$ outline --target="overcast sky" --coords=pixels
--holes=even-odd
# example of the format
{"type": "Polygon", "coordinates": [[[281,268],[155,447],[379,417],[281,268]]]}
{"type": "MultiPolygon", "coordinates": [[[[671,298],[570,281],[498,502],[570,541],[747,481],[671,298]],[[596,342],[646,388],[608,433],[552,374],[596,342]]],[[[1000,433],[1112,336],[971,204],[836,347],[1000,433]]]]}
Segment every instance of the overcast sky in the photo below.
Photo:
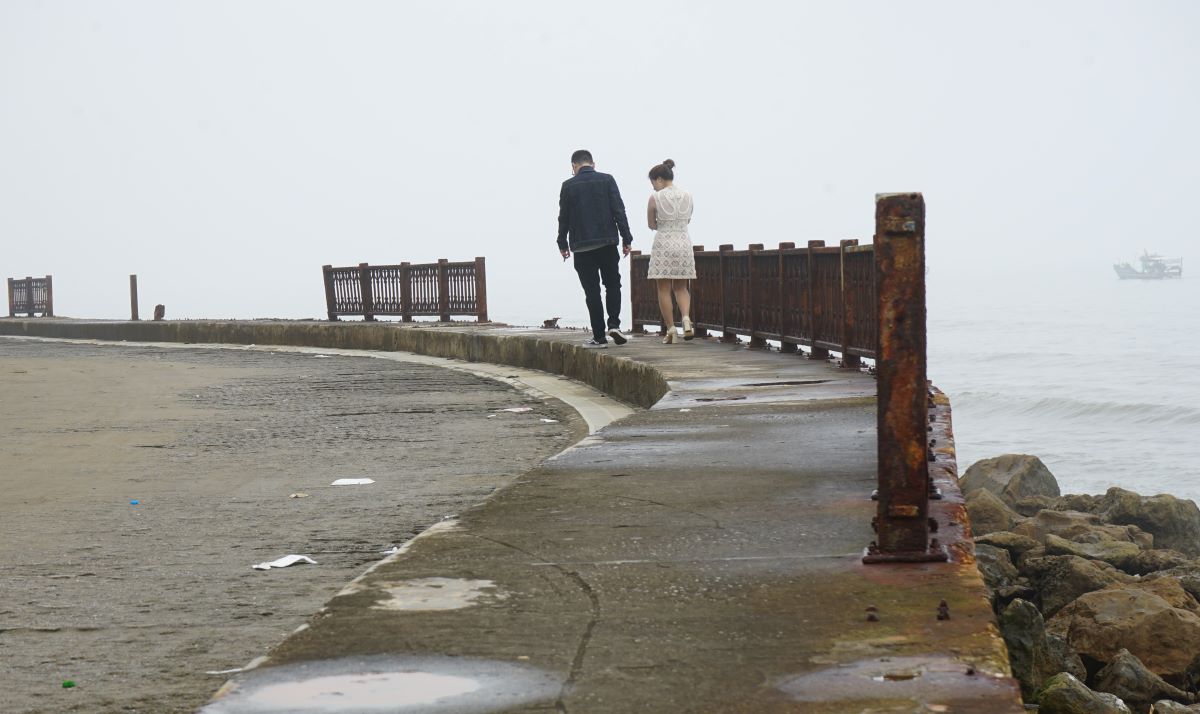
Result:
{"type": "Polygon", "coordinates": [[[83,317],[126,317],[128,273],[139,273],[145,316],[154,303],[166,303],[168,317],[319,317],[324,311],[320,265],[488,258],[491,316],[508,322],[585,314],[576,277],[554,248],[558,188],[574,148],[589,148],[623,188],[638,247],[648,251],[651,234],[644,226],[648,168],[668,156],[677,162],[677,183],[695,194],[694,242],[708,246],[871,236],[875,192],[923,190],[928,206],[928,246],[935,301],[986,274],[999,283],[1030,267],[1037,274],[1101,270],[1146,248],[1200,259],[1192,212],[1200,174],[1200,2],[604,2],[224,2],[3,0],[0,14],[0,277],[54,274],[59,313],[83,317]]]}

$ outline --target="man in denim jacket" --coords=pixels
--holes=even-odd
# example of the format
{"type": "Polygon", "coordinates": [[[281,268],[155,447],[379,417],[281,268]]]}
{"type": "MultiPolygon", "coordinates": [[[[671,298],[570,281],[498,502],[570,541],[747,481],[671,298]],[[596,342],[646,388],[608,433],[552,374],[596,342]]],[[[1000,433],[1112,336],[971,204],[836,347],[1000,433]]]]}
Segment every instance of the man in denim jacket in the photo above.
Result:
{"type": "Polygon", "coordinates": [[[563,183],[560,194],[557,243],[564,261],[574,253],[574,266],[584,291],[594,338],[583,344],[586,348],[607,348],[609,336],[617,344],[625,344],[626,338],[620,333],[621,281],[619,268],[618,233],[621,239],[623,255],[629,255],[632,238],[623,202],[613,176],[595,171],[592,154],[586,150],[577,150],[571,157],[573,177],[563,183]],[[602,304],[600,284],[604,284],[605,298],[602,304]],[[605,305],[608,313],[606,334],[605,305]]]}

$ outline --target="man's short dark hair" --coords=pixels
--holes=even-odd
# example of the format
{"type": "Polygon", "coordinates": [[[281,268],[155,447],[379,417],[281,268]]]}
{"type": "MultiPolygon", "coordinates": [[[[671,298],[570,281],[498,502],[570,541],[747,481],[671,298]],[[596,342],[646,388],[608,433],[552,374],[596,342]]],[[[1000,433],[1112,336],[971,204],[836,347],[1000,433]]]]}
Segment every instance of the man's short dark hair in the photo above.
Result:
{"type": "Polygon", "coordinates": [[[594,163],[592,155],[588,150],[581,149],[574,152],[571,157],[571,163],[579,165],[584,164],[590,164],[594,163]]]}

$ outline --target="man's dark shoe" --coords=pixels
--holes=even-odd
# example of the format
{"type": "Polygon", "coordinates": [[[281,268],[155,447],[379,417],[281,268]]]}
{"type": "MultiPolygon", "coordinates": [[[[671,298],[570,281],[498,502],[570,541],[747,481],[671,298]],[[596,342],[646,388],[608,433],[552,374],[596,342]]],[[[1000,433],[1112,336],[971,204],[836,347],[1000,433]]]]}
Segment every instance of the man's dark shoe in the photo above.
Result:
{"type": "Polygon", "coordinates": [[[593,339],[582,343],[582,347],[586,349],[602,349],[608,347],[608,342],[600,342],[593,339]]]}
{"type": "Polygon", "coordinates": [[[627,338],[620,332],[619,328],[610,328],[607,333],[608,337],[612,339],[615,344],[620,345],[626,344],[627,338]]]}

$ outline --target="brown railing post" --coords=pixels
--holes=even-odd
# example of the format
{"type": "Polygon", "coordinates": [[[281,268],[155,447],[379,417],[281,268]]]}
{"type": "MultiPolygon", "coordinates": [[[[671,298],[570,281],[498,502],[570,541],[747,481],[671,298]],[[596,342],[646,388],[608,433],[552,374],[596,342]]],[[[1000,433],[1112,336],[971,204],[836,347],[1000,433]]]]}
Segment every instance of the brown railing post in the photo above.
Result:
{"type": "Polygon", "coordinates": [[[856,369],[861,368],[861,357],[849,353],[851,324],[851,306],[850,289],[847,284],[846,277],[846,247],[858,245],[858,239],[844,239],[840,241],[839,262],[839,278],[841,303],[840,340],[842,348],[842,367],[856,369]]]}
{"type": "Polygon", "coordinates": [[[644,327],[638,320],[638,306],[640,282],[637,278],[635,268],[636,258],[643,253],[638,250],[631,250],[629,261],[629,267],[630,325],[630,331],[634,334],[644,334],[644,327]]]}
{"type": "Polygon", "coordinates": [[[813,249],[825,246],[825,242],[821,240],[810,240],[807,245],[809,250],[807,264],[808,319],[809,337],[811,348],[810,358],[815,359],[829,359],[828,349],[817,347],[816,342],[817,327],[816,320],[818,312],[816,302],[816,292],[815,288],[816,274],[816,254],[813,249]]]}
{"type": "Polygon", "coordinates": [[[43,314],[44,317],[53,317],[53,283],[51,275],[46,275],[45,280],[46,300],[45,311],[43,314]]]}
{"type": "Polygon", "coordinates": [[[877,538],[862,559],[865,563],[931,561],[949,559],[945,549],[929,539],[928,506],[930,483],[926,450],[929,394],[926,378],[926,331],[924,231],[925,207],[921,193],[881,194],[876,197],[875,264],[878,299],[879,348],[876,355],[877,379],[878,485],[877,538]]]}
{"type": "Polygon", "coordinates": [[[722,335],[721,342],[734,344],[737,340],[736,334],[728,328],[728,304],[726,286],[727,260],[724,253],[733,250],[733,244],[720,244],[719,249],[719,275],[721,315],[722,335]]]}
{"type": "Polygon", "coordinates": [[[365,262],[359,264],[359,270],[360,290],[364,317],[364,321],[375,321],[374,313],[373,294],[370,277],[370,272],[369,265],[365,262]]]}
{"type": "Polygon", "coordinates": [[[784,251],[796,248],[794,242],[781,242],[778,246],[778,266],[777,303],[779,310],[780,349],[781,353],[795,353],[798,349],[796,344],[788,342],[783,338],[787,336],[788,316],[785,283],[785,262],[784,251]]]}
{"type": "Polygon", "coordinates": [[[475,257],[475,291],[478,322],[488,322],[487,297],[486,284],[485,257],[475,257]]]}
{"type": "Polygon", "coordinates": [[[327,316],[329,321],[338,321],[336,310],[336,302],[335,289],[333,279],[333,267],[325,264],[322,268],[327,308],[327,316]]]}
{"type": "Polygon", "coordinates": [[[403,322],[412,322],[412,277],[410,268],[411,262],[401,262],[401,316],[403,322]]]}
{"type": "Polygon", "coordinates": [[[14,303],[15,296],[14,287],[14,280],[11,278],[7,278],[8,297],[9,313],[9,317],[12,318],[16,316],[16,307],[14,303]]]}
{"type": "Polygon", "coordinates": [[[442,322],[450,322],[449,307],[449,286],[447,268],[448,259],[439,259],[437,265],[439,320],[442,322]]]}
{"type": "Polygon", "coordinates": [[[138,289],[137,284],[137,275],[132,273],[129,277],[130,281],[131,320],[132,321],[139,321],[138,289]]]}
{"type": "Polygon", "coordinates": [[[35,317],[35,304],[33,290],[33,279],[31,276],[27,276],[25,280],[25,290],[27,314],[28,317],[35,317]]]}
{"type": "Polygon", "coordinates": [[[703,293],[699,273],[700,260],[698,254],[704,252],[704,247],[700,245],[693,246],[694,262],[697,268],[697,275],[696,279],[688,281],[688,289],[691,307],[691,311],[690,318],[693,324],[694,334],[696,338],[708,339],[708,330],[701,328],[697,325],[702,316],[699,309],[700,299],[703,293]]]}
{"type": "Polygon", "coordinates": [[[764,249],[764,244],[749,244],[748,249],[748,297],[750,317],[750,334],[749,349],[760,349],[766,347],[766,339],[754,334],[763,331],[759,312],[760,312],[759,286],[756,277],[756,269],[755,265],[757,254],[764,249]]]}

